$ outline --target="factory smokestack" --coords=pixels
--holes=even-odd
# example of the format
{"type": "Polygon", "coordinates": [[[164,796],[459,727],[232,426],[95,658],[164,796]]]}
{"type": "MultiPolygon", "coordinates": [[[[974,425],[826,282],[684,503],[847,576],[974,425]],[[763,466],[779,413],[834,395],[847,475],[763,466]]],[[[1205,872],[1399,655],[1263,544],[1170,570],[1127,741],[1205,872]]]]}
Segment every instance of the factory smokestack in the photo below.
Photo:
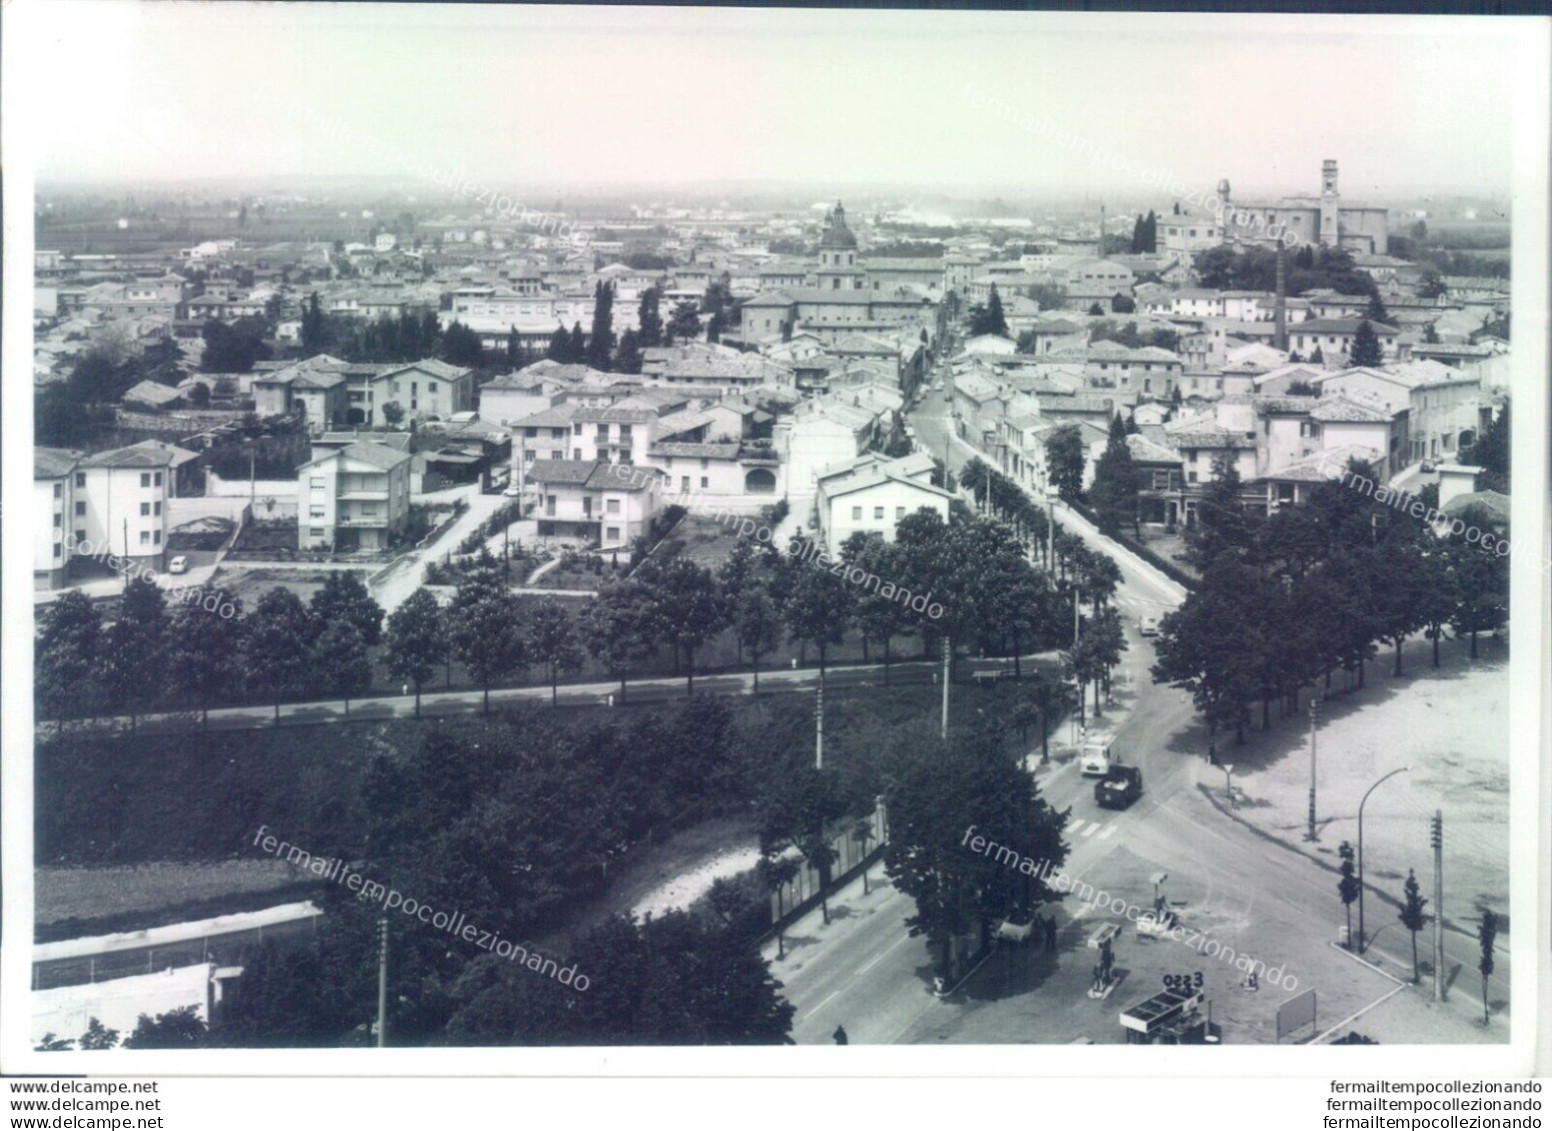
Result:
{"type": "Polygon", "coordinates": [[[1285,247],[1283,241],[1279,239],[1276,251],[1276,284],[1274,346],[1281,351],[1287,351],[1286,315],[1286,295],[1287,287],[1286,280],[1285,247]]]}

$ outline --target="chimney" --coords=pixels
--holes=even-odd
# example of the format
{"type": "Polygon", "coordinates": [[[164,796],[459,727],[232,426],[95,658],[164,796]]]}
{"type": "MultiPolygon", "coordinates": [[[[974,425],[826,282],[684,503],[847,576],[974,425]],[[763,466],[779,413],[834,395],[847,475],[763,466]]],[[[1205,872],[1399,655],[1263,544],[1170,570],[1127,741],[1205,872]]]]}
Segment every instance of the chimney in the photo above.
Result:
{"type": "Polygon", "coordinates": [[[1276,251],[1276,284],[1274,345],[1278,350],[1287,351],[1286,317],[1286,281],[1285,248],[1283,241],[1279,239],[1276,251]]]}

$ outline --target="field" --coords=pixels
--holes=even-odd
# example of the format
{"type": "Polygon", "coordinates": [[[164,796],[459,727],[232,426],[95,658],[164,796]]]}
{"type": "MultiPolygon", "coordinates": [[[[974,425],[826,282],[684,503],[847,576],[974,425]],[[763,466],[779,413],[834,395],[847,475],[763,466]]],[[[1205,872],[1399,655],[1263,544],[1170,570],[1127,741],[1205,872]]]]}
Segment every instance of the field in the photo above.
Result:
{"type": "Polygon", "coordinates": [[[261,520],[257,518],[245,525],[232,547],[233,552],[248,553],[280,553],[286,551],[295,552],[299,549],[298,536],[298,525],[294,519],[261,520]]]}

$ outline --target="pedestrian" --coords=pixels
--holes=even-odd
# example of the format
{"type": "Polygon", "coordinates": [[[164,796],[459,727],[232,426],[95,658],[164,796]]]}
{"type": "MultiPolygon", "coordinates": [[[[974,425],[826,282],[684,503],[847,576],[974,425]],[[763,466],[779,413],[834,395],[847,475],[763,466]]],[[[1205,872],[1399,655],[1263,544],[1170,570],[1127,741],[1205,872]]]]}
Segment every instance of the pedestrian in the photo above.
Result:
{"type": "Polygon", "coordinates": [[[400,694],[408,696],[409,692],[409,687],[407,683],[404,683],[400,694]]]}
{"type": "Polygon", "coordinates": [[[1057,938],[1056,919],[1054,913],[1046,921],[1045,926],[1046,950],[1056,950],[1057,938]]]}
{"type": "Polygon", "coordinates": [[[843,1046],[849,1044],[848,1036],[843,1026],[838,1025],[832,1036],[836,1044],[843,1046]]]}

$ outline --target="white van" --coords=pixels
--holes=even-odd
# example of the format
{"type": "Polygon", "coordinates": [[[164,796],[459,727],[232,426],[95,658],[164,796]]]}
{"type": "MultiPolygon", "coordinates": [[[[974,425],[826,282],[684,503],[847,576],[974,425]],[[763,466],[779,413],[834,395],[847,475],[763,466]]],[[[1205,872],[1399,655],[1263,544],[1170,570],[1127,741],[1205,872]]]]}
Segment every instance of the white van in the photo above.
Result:
{"type": "Polygon", "coordinates": [[[1108,734],[1091,734],[1085,738],[1080,755],[1080,772],[1082,776],[1095,777],[1105,777],[1112,766],[1120,764],[1120,754],[1115,744],[1115,736],[1108,734]]]}

